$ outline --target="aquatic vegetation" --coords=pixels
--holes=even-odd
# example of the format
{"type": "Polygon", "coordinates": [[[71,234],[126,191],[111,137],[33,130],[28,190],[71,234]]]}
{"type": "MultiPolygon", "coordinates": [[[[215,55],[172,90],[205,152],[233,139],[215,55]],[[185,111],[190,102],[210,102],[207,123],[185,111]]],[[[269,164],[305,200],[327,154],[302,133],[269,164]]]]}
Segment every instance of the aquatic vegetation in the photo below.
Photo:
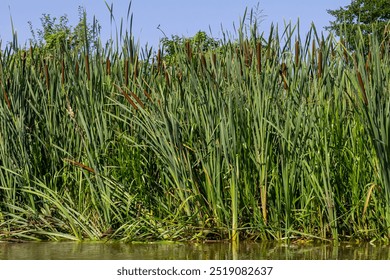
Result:
{"type": "Polygon", "coordinates": [[[247,36],[242,27],[237,40],[225,40],[218,49],[194,52],[190,45],[176,51],[175,63],[164,64],[164,50],[143,49],[136,45],[130,31],[121,35],[121,44],[98,45],[94,51],[58,50],[47,58],[33,46],[25,50],[8,45],[0,55],[0,239],[49,239],[96,240],[108,238],[126,241],[153,240],[251,239],[255,240],[301,238],[326,240],[355,239],[389,239],[390,217],[389,128],[389,45],[378,43],[373,35],[369,50],[358,49],[355,53],[348,53],[343,44],[330,35],[326,38],[318,35],[314,26],[304,38],[296,35],[295,27],[288,25],[282,35],[273,27],[267,40],[253,29],[247,36]]]}

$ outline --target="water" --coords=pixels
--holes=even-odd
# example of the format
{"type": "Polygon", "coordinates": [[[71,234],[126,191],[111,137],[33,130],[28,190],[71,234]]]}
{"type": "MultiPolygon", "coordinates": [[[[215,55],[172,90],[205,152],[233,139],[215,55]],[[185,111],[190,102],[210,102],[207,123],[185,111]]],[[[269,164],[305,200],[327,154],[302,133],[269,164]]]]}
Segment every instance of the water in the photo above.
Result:
{"type": "Polygon", "coordinates": [[[21,243],[0,243],[0,259],[5,260],[89,260],[148,260],[152,259],[165,260],[213,260],[240,259],[293,260],[335,260],[339,259],[356,260],[390,260],[390,247],[387,245],[374,245],[369,243],[359,244],[353,244],[347,243],[336,246],[328,243],[322,244],[287,245],[273,242],[264,242],[260,243],[248,242],[240,242],[238,250],[233,250],[231,243],[204,243],[200,244],[192,243],[163,243],[141,244],[119,243],[87,242],[43,242],[21,243]]]}

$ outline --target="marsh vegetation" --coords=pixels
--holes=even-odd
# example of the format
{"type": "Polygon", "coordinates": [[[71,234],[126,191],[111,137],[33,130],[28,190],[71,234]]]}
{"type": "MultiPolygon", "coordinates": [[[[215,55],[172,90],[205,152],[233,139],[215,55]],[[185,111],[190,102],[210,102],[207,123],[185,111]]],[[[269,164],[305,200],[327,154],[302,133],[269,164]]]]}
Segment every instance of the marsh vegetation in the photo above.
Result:
{"type": "Polygon", "coordinates": [[[305,35],[300,34],[297,26],[288,25],[280,32],[273,26],[267,38],[259,34],[255,25],[247,28],[242,24],[235,39],[223,39],[214,48],[207,50],[188,41],[176,48],[174,60],[164,61],[164,49],[156,50],[138,47],[130,31],[117,37],[119,43],[98,44],[92,51],[86,42],[82,48],[53,48],[49,54],[34,46],[22,49],[14,44],[6,45],[0,54],[0,239],[55,240],[97,240],[109,238],[123,241],[233,239],[267,240],[302,239],[338,240],[351,239],[388,241],[390,234],[390,115],[390,56],[388,40],[379,41],[372,34],[368,49],[365,44],[357,45],[354,52],[347,51],[342,41],[330,35],[326,37],[319,35],[314,27],[305,35]]]}

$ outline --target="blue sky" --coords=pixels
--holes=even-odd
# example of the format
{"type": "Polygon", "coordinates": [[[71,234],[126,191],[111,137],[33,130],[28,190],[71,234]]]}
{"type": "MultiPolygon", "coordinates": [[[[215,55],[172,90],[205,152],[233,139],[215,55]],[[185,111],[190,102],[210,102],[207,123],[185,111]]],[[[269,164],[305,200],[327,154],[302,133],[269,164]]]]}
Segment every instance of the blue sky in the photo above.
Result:
{"type": "MultiPolygon", "coordinates": [[[[282,27],[285,20],[295,22],[300,19],[301,32],[305,32],[309,29],[311,22],[314,22],[318,30],[322,30],[333,19],[325,10],[334,9],[350,4],[350,0],[331,1],[327,0],[261,0],[198,0],[194,1],[174,0],[132,0],[133,24],[133,34],[142,46],[147,42],[153,46],[157,46],[159,41],[164,35],[157,27],[161,29],[166,35],[193,36],[197,31],[202,30],[208,32],[211,27],[213,37],[222,38],[221,25],[225,31],[233,32],[233,23],[238,24],[239,18],[243,16],[246,7],[253,8],[259,3],[259,7],[262,11],[261,15],[263,20],[260,26],[260,32],[268,33],[271,23],[277,24],[282,27]]],[[[3,46],[7,42],[12,40],[11,15],[15,30],[17,31],[19,44],[23,44],[31,36],[27,22],[31,21],[36,29],[40,26],[40,17],[44,13],[57,17],[66,14],[70,20],[71,25],[76,25],[78,17],[78,6],[84,6],[90,19],[95,15],[102,27],[101,34],[104,41],[110,38],[111,31],[110,20],[110,15],[104,0],[0,0],[0,40],[3,46]]],[[[127,27],[126,20],[129,1],[122,0],[106,1],[109,5],[113,4],[116,21],[118,26],[122,17],[127,27]]]]}

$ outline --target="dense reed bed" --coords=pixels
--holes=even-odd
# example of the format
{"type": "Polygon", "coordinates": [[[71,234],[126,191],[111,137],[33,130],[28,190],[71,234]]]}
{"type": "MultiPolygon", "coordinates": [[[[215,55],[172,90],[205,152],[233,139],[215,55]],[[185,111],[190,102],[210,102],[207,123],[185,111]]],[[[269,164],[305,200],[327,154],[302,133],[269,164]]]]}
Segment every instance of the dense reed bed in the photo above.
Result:
{"type": "Polygon", "coordinates": [[[356,52],[350,52],[330,34],[327,38],[318,35],[314,27],[303,37],[291,26],[287,26],[282,36],[273,27],[267,39],[251,29],[248,36],[242,26],[236,40],[224,40],[216,50],[205,52],[190,45],[178,49],[175,63],[164,62],[164,50],[139,49],[130,33],[123,34],[119,48],[111,44],[97,47],[94,51],[58,50],[48,56],[34,47],[20,49],[10,44],[2,51],[0,61],[0,240],[26,239],[31,240],[97,240],[107,238],[126,241],[231,239],[278,240],[304,239],[337,240],[347,239],[370,240],[388,240],[390,236],[389,93],[390,56],[389,45],[371,38],[369,50],[359,45],[356,52]]]}

